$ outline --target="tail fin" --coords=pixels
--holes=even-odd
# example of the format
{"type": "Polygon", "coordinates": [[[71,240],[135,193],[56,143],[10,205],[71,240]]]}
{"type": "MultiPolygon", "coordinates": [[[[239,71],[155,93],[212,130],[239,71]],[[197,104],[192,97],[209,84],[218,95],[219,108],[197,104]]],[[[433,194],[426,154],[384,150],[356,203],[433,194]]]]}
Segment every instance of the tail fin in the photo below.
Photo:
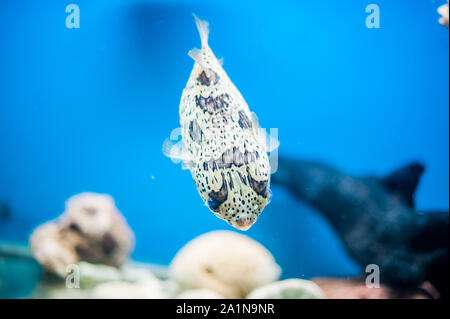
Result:
{"type": "Polygon", "coordinates": [[[207,21],[199,19],[194,13],[193,15],[201,38],[202,49],[203,48],[208,46],[209,27],[209,23],[207,21]]]}

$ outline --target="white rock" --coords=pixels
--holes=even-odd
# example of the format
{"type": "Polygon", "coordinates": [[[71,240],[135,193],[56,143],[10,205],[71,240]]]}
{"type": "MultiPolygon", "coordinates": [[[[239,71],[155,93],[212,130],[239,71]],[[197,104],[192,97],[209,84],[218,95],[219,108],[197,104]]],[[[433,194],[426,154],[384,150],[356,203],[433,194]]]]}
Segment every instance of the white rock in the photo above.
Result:
{"type": "Polygon", "coordinates": [[[81,260],[92,259],[97,262],[114,266],[121,266],[128,259],[130,254],[134,247],[134,235],[120,212],[115,205],[113,198],[106,194],[100,194],[87,192],[72,196],[66,203],[66,209],[63,215],[59,219],[59,224],[62,231],[70,231],[77,232],[83,240],[77,243],[78,247],[77,250],[81,260]]]}
{"type": "Polygon", "coordinates": [[[30,239],[31,248],[36,259],[44,268],[62,277],[67,276],[67,266],[70,264],[74,264],[78,262],[79,258],[72,245],[66,240],[64,240],[59,231],[59,226],[53,222],[49,222],[37,227],[33,232],[30,239]]]}
{"type": "Polygon", "coordinates": [[[177,296],[177,299],[223,299],[224,297],[213,291],[206,289],[193,289],[191,290],[187,290],[183,292],[177,296]]]}
{"type": "Polygon", "coordinates": [[[125,264],[121,269],[123,278],[124,280],[132,282],[156,282],[154,281],[160,282],[151,271],[145,268],[141,267],[137,267],[133,265],[129,264],[125,264]]]}
{"type": "Polygon", "coordinates": [[[166,296],[162,293],[160,285],[151,284],[133,283],[122,281],[117,282],[110,282],[97,285],[93,290],[91,294],[91,298],[96,299],[153,299],[166,298],[166,296]]]}
{"type": "Polygon", "coordinates": [[[267,285],[259,287],[252,291],[247,297],[249,299],[321,299],[325,298],[325,295],[318,285],[313,282],[308,280],[298,279],[288,279],[272,283],[267,285]]]}
{"type": "Polygon", "coordinates": [[[169,276],[178,282],[183,289],[191,289],[202,288],[214,291],[226,298],[243,298],[252,290],[257,287],[274,281],[278,279],[281,271],[270,252],[253,239],[233,231],[213,231],[200,236],[185,245],[176,255],[169,268],[169,276]]]}
{"type": "Polygon", "coordinates": [[[113,200],[109,195],[92,193],[81,193],[70,198],[66,203],[66,210],[57,220],[48,222],[36,228],[30,238],[31,248],[36,259],[45,269],[62,277],[67,276],[67,266],[82,261],[86,261],[118,267],[127,261],[134,246],[134,235],[123,217],[116,207],[113,200]]]}
{"type": "Polygon", "coordinates": [[[449,7],[448,0],[447,0],[447,4],[445,4],[441,5],[438,9],[438,13],[442,16],[439,20],[439,23],[448,27],[449,27],[449,7]]]}
{"type": "Polygon", "coordinates": [[[181,293],[181,289],[177,282],[176,282],[172,280],[162,280],[161,283],[162,287],[161,287],[163,294],[167,296],[167,298],[174,298],[181,293]]]}
{"type": "Polygon", "coordinates": [[[123,275],[120,269],[110,266],[97,264],[93,264],[86,262],[80,262],[76,265],[78,265],[80,274],[81,284],[96,284],[104,282],[115,281],[119,281],[123,279],[123,275]]]}

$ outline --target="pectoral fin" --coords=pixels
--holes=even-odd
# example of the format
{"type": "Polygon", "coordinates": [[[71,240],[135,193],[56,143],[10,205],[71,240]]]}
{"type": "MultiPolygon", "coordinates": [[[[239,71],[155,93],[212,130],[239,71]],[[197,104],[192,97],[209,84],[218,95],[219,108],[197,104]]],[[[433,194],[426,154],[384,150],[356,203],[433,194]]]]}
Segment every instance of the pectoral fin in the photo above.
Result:
{"type": "Polygon", "coordinates": [[[168,157],[171,158],[174,163],[178,163],[182,162],[182,169],[191,169],[192,165],[192,161],[184,146],[182,140],[178,141],[174,141],[169,138],[163,142],[162,149],[163,154],[168,157]]]}
{"type": "Polygon", "coordinates": [[[202,53],[202,50],[198,49],[199,48],[194,48],[189,51],[188,54],[192,59],[200,65],[205,72],[208,77],[208,78],[212,78],[214,76],[214,72],[208,64],[205,57],[202,53]]]}

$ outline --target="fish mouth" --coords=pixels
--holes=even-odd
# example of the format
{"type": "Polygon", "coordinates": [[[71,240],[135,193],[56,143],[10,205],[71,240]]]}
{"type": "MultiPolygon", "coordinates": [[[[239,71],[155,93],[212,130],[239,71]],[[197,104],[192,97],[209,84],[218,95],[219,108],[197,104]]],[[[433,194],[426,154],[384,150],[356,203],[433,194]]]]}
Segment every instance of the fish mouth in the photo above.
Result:
{"type": "Polygon", "coordinates": [[[255,222],[256,220],[252,218],[248,218],[244,217],[245,218],[238,218],[235,222],[231,224],[233,226],[239,230],[244,231],[248,230],[255,222]]]}

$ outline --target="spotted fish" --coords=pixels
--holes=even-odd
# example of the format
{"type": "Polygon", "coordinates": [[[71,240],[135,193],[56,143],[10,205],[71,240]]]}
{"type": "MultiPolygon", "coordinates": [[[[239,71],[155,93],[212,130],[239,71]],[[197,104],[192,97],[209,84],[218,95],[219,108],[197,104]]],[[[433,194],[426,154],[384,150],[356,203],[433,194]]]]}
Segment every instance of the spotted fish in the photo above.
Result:
{"type": "Polygon", "coordinates": [[[190,77],[182,94],[179,111],[182,141],[176,144],[167,139],[163,146],[163,152],[169,157],[182,160],[184,167],[190,170],[198,190],[204,202],[214,214],[240,230],[249,229],[269,202],[270,196],[270,165],[267,153],[278,146],[278,142],[266,135],[264,130],[260,129],[255,114],[251,113],[247,104],[222,67],[222,62],[217,59],[208,44],[209,23],[194,16],[201,39],[201,49],[192,49],[188,54],[195,62],[190,77]]]}

